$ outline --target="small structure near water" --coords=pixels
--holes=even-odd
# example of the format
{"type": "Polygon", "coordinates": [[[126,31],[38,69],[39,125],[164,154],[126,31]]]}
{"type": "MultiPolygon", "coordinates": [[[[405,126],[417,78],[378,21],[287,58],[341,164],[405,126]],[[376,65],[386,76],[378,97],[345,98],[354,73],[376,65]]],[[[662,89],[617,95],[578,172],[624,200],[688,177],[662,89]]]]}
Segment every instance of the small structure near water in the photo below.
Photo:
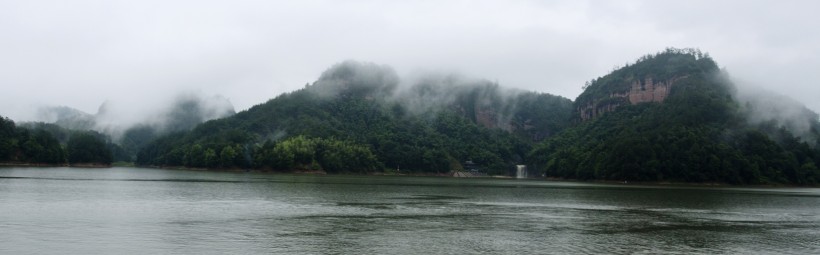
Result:
{"type": "Polygon", "coordinates": [[[457,171],[453,172],[452,176],[455,177],[486,177],[487,173],[481,170],[480,166],[472,161],[468,160],[463,163],[463,168],[465,169],[461,171],[457,171]]]}

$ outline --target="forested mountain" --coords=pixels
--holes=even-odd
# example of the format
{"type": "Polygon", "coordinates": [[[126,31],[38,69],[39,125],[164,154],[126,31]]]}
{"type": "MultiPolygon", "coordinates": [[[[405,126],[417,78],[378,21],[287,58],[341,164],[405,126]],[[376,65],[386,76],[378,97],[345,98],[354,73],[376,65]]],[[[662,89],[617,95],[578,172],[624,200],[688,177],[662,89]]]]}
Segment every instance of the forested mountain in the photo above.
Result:
{"type": "MultiPolygon", "coordinates": [[[[588,180],[704,182],[743,184],[764,184],[775,183],[814,184],[820,181],[820,117],[800,104],[784,97],[736,86],[708,55],[692,49],[670,49],[645,56],[604,76],[591,80],[575,101],[552,95],[504,88],[492,81],[467,79],[453,75],[429,75],[403,82],[390,67],[350,61],[330,67],[314,82],[299,90],[284,94],[229,117],[211,120],[198,125],[191,124],[228,113],[214,110],[195,100],[182,100],[154,122],[133,126],[119,133],[116,139],[95,132],[77,133],[52,124],[28,123],[19,127],[4,118],[0,132],[0,161],[55,163],[90,161],[133,160],[139,165],[205,168],[238,168],[277,171],[312,171],[365,173],[387,171],[442,173],[464,169],[467,162],[491,174],[508,174],[515,164],[528,164],[531,172],[553,177],[588,180]]],[[[65,107],[52,112],[58,116],[68,116],[75,127],[98,125],[93,118],[65,107]]]]}
{"type": "Polygon", "coordinates": [[[489,81],[471,81],[448,76],[421,79],[408,86],[399,86],[399,78],[390,67],[348,61],[326,70],[317,81],[300,90],[285,94],[228,118],[210,121],[198,126],[191,131],[166,136],[147,146],[138,156],[137,164],[150,165],[203,167],[236,167],[268,169],[285,171],[300,169],[333,172],[367,172],[389,170],[441,173],[462,169],[464,161],[472,161],[494,174],[506,174],[511,165],[523,163],[532,144],[569,126],[572,119],[572,102],[566,98],[545,94],[504,89],[489,81]]]}
{"type": "Polygon", "coordinates": [[[529,158],[534,165],[548,176],[578,179],[599,179],[625,181],[654,181],[717,182],[743,184],[787,183],[806,184],[820,182],[820,172],[817,167],[820,162],[820,151],[817,146],[820,138],[820,126],[817,115],[801,106],[797,112],[774,103],[770,98],[738,96],[737,89],[710,57],[695,50],[671,50],[643,57],[634,63],[590,82],[575,102],[578,125],[559,134],[536,146],[529,158]],[[761,109],[773,113],[800,112],[795,115],[773,114],[761,115],[761,109]]]}

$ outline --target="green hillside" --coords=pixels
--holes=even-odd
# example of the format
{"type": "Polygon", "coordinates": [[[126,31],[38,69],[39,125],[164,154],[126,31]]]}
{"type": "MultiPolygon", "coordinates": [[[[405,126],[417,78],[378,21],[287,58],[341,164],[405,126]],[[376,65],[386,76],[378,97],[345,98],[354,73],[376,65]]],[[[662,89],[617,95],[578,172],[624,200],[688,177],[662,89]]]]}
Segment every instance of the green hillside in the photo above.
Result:
{"type": "MultiPolygon", "coordinates": [[[[208,121],[197,126],[174,129],[175,122],[194,123],[204,120],[185,117],[204,115],[201,104],[180,102],[169,115],[170,123],[164,127],[136,126],[125,131],[116,145],[109,136],[91,131],[72,131],[54,124],[28,123],[18,126],[8,119],[0,120],[0,161],[21,164],[109,163],[113,160],[130,161],[137,150],[136,163],[143,166],[258,169],[268,171],[320,171],[335,173],[407,172],[440,174],[475,168],[492,175],[508,175],[518,163],[530,165],[530,172],[549,177],[588,180],[702,182],[742,184],[814,184],[820,181],[820,116],[793,100],[764,91],[752,91],[738,88],[708,55],[692,49],[670,49],[645,56],[604,76],[591,80],[575,101],[557,96],[505,88],[494,82],[467,79],[452,75],[430,75],[404,82],[387,66],[349,61],[330,67],[314,82],[299,90],[284,94],[229,117],[208,121]]],[[[80,116],[69,109],[58,109],[57,115],[80,116]]]]}
{"type": "Polygon", "coordinates": [[[138,154],[137,163],[141,165],[219,168],[252,168],[279,171],[306,170],[323,170],[329,172],[346,172],[403,171],[441,173],[462,169],[464,161],[472,161],[491,174],[506,174],[513,165],[524,163],[532,144],[560,131],[569,126],[572,118],[572,102],[568,99],[547,94],[509,90],[487,81],[466,81],[448,78],[423,79],[406,87],[400,87],[397,75],[388,67],[365,63],[345,62],[326,70],[318,80],[302,89],[282,95],[228,118],[206,122],[190,131],[165,136],[148,145],[138,154]]]}
{"type": "Polygon", "coordinates": [[[528,157],[538,170],[548,176],[589,180],[711,182],[742,184],[790,183],[809,184],[820,182],[820,151],[817,146],[820,130],[816,113],[800,116],[808,129],[798,135],[786,125],[773,121],[768,122],[748,121],[756,106],[741,102],[734,96],[736,88],[722,73],[712,59],[696,50],[670,49],[660,53],[643,57],[634,63],[592,81],[575,101],[577,125],[537,145],[528,157]],[[645,91],[655,89],[651,95],[645,91]]]}

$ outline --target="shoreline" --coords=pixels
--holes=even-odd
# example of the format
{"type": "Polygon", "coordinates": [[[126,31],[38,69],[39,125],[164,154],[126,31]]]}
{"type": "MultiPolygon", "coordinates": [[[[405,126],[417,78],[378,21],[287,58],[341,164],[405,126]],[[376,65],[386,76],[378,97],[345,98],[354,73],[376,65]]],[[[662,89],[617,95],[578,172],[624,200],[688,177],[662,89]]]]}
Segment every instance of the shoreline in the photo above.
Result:
{"type": "Polygon", "coordinates": [[[90,168],[111,168],[112,166],[112,164],[108,164],[92,163],[78,163],[74,164],[70,164],[67,166],[71,167],[90,168]]]}
{"type": "Polygon", "coordinates": [[[220,168],[203,168],[160,166],[148,166],[130,165],[120,166],[109,164],[88,163],[70,164],[21,163],[17,162],[0,162],[0,167],[61,167],[94,168],[130,167],[174,170],[216,172],[247,173],[278,174],[319,175],[340,175],[363,176],[396,176],[419,177],[441,177],[456,178],[479,179],[501,179],[526,180],[567,183],[576,183],[599,184],[617,185],[626,187],[631,186],[683,187],[748,187],[771,188],[820,188],[820,184],[810,185],[784,184],[742,184],[738,185],[726,183],[707,182],[699,183],[691,182],[657,181],[648,182],[636,181],[596,180],[587,180],[571,179],[552,177],[533,177],[520,179],[509,176],[479,176],[463,177],[453,176],[454,172],[440,173],[385,172],[353,173],[339,173],[333,174],[318,170],[306,170],[276,171],[269,169],[220,168]]]}
{"type": "Polygon", "coordinates": [[[244,173],[259,173],[282,174],[294,174],[317,175],[327,175],[329,174],[323,171],[311,170],[304,170],[282,171],[275,171],[267,169],[256,169],[234,168],[206,168],[188,167],[166,166],[156,166],[134,165],[129,166],[122,166],[125,167],[148,168],[154,169],[177,170],[191,171],[214,172],[221,172],[244,173]]]}
{"type": "Polygon", "coordinates": [[[568,182],[581,183],[600,184],[617,185],[628,186],[646,186],[669,187],[732,187],[745,188],[749,187],[768,188],[820,188],[820,184],[809,185],[787,184],[735,184],[712,182],[687,182],[665,181],[652,181],[648,182],[644,181],[627,181],[605,180],[586,180],[570,179],[551,177],[547,177],[545,178],[534,178],[536,179],[559,182],[568,182]]]}
{"type": "Polygon", "coordinates": [[[14,162],[0,162],[0,167],[66,167],[89,168],[111,168],[113,164],[89,163],[77,163],[73,164],[65,163],[58,164],[44,163],[36,163],[14,162]]]}
{"type": "Polygon", "coordinates": [[[69,167],[70,165],[66,163],[61,164],[41,163],[36,163],[14,162],[0,162],[0,167],[7,167],[5,166],[12,167],[69,167]]]}
{"type": "Polygon", "coordinates": [[[634,186],[681,187],[737,187],[782,188],[820,188],[820,184],[812,185],[782,184],[744,184],[738,185],[726,183],[707,182],[699,183],[686,182],[664,181],[647,182],[631,181],[626,182],[613,180],[588,180],[570,179],[551,177],[533,177],[520,179],[510,176],[484,176],[462,177],[453,176],[454,172],[444,173],[381,172],[357,173],[339,173],[333,174],[322,171],[312,170],[276,171],[268,169],[217,168],[166,167],[158,166],[134,166],[138,167],[160,169],[200,171],[217,172],[241,172],[271,174],[287,174],[310,175],[340,175],[363,176],[396,176],[419,177],[440,177],[455,178],[478,179],[494,179],[544,181],[549,182],[574,183],[620,185],[625,187],[634,186]]]}

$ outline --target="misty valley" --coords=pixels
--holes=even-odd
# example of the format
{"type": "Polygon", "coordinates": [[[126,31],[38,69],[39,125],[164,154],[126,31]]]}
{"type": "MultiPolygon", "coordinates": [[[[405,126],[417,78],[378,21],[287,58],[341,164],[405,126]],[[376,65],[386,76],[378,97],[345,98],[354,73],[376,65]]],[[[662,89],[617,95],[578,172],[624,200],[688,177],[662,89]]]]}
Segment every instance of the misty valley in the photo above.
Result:
{"type": "Polygon", "coordinates": [[[118,111],[115,102],[105,102],[94,115],[64,106],[39,108],[36,122],[0,118],[0,216],[0,238],[16,245],[0,248],[0,253],[52,252],[59,249],[68,253],[337,253],[370,254],[417,253],[660,253],[674,251],[685,254],[756,253],[817,254],[820,250],[820,189],[820,117],[802,104],[783,96],[739,86],[710,56],[697,49],[670,49],[641,57],[587,83],[575,100],[550,94],[507,88],[496,82],[453,74],[434,73],[402,78],[389,66],[348,60],[329,67],[316,81],[237,113],[225,97],[182,93],[172,102],[137,116],[118,111]]]}
{"type": "Polygon", "coordinates": [[[606,75],[590,80],[575,101],[555,95],[504,88],[495,82],[443,74],[431,74],[403,80],[388,66],[351,61],[342,62],[326,70],[314,83],[237,113],[225,98],[183,94],[163,109],[136,120],[117,115],[115,103],[106,103],[93,115],[66,107],[47,107],[37,111],[43,122],[16,123],[4,117],[0,134],[0,161],[15,165],[48,165],[107,166],[112,164],[170,168],[245,170],[269,172],[446,175],[468,172],[473,176],[515,176],[517,166],[525,165],[531,177],[610,181],[748,184],[814,184],[820,181],[820,148],[820,122],[816,113],[787,98],[736,86],[709,56],[695,49],[670,49],[647,55],[606,75]]]}
{"type": "Polygon", "coordinates": [[[0,255],[51,254],[426,254],[693,254],[820,254],[820,32],[820,1],[515,0],[374,1],[370,0],[139,0],[0,0],[0,255]]]}

